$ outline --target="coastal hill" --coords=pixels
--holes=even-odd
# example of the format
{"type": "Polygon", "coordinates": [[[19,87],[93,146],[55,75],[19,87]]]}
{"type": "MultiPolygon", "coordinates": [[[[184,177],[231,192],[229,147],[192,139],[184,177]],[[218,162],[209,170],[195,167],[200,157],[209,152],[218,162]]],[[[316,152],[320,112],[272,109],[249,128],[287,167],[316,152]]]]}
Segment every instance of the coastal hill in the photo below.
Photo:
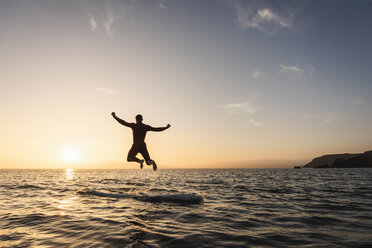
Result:
{"type": "Polygon", "coordinates": [[[354,154],[347,154],[349,153],[341,154],[336,154],[326,155],[319,157],[315,158],[310,162],[302,167],[307,168],[363,168],[372,167],[372,151],[368,151],[364,153],[354,154]]]}

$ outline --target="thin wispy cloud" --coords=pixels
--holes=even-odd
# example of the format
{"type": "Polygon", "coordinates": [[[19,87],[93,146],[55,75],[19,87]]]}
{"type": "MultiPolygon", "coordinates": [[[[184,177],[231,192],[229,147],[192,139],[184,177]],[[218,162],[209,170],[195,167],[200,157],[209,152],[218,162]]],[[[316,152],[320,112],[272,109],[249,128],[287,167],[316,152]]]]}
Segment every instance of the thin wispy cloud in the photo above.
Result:
{"type": "Polygon", "coordinates": [[[115,90],[102,87],[94,86],[93,89],[94,90],[98,92],[111,95],[119,93],[115,90]]]}
{"type": "Polygon", "coordinates": [[[113,36],[114,33],[113,24],[115,20],[115,17],[110,6],[107,5],[106,7],[107,11],[107,15],[106,20],[105,20],[103,25],[105,30],[105,33],[109,36],[113,36]]]}
{"type": "Polygon", "coordinates": [[[323,115],[324,122],[328,123],[336,121],[339,117],[339,113],[335,112],[333,113],[327,113],[323,115]]]}
{"type": "Polygon", "coordinates": [[[114,26],[115,22],[119,19],[122,14],[123,10],[123,5],[119,5],[113,6],[113,2],[103,2],[103,5],[92,10],[92,9],[87,11],[88,18],[89,30],[94,31],[101,29],[104,31],[107,36],[113,36],[115,32],[114,26]],[[114,10],[119,13],[119,17],[115,16],[114,10]]]}
{"type": "Polygon", "coordinates": [[[303,73],[304,71],[305,70],[297,66],[289,66],[281,64],[279,67],[280,67],[279,73],[282,74],[292,75],[297,76],[301,76],[303,73]]]}
{"type": "Polygon", "coordinates": [[[311,76],[314,74],[315,70],[313,66],[311,65],[307,65],[305,69],[308,71],[308,75],[311,76]]]}
{"type": "Polygon", "coordinates": [[[97,28],[97,23],[94,16],[92,15],[90,15],[89,18],[89,24],[90,28],[88,28],[92,31],[95,31],[97,28]]]}
{"type": "Polygon", "coordinates": [[[239,25],[242,29],[247,29],[251,28],[253,29],[257,29],[269,35],[273,35],[281,29],[284,28],[291,28],[293,25],[291,20],[292,16],[285,17],[280,15],[270,8],[266,7],[257,9],[252,11],[252,8],[245,8],[240,5],[237,5],[236,8],[237,21],[239,25]]]}
{"type": "Polygon", "coordinates": [[[231,113],[242,113],[255,114],[258,110],[257,106],[254,105],[246,101],[247,102],[233,103],[227,104],[222,106],[223,110],[224,108],[226,112],[231,113]]]}
{"type": "Polygon", "coordinates": [[[254,70],[252,74],[252,77],[256,79],[260,79],[263,75],[261,71],[257,70],[254,70]]]}
{"type": "Polygon", "coordinates": [[[257,121],[258,120],[252,119],[249,121],[252,125],[257,126],[262,126],[263,124],[262,123],[257,121]]]}
{"type": "Polygon", "coordinates": [[[350,101],[352,105],[362,105],[366,103],[366,100],[364,98],[358,97],[354,97],[356,98],[349,98],[350,101]]]}
{"type": "Polygon", "coordinates": [[[337,112],[330,112],[317,114],[301,113],[295,112],[290,114],[297,116],[301,119],[306,120],[315,119],[313,120],[318,120],[322,122],[329,123],[336,121],[339,117],[341,115],[337,112]]]}
{"type": "Polygon", "coordinates": [[[314,74],[315,70],[313,66],[309,64],[304,66],[292,65],[288,65],[280,64],[279,67],[278,73],[282,75],[285,75],[289,77],[295,78],[303,76],[311,76],[314,74]]]}
{"type": "MultiPolygon", "coordinates": [[[[258,112],[258,107],[248,101],[243,101],[245,102],[232,103],[224,105],[222,107],[227,113],[232,114],[247,114],[251,116],[252,116],[258,112]]],[[[256,127],[263,126],[263,124],[259,121],[253,118],[249,118],[249,123],[256,127]]]]}
{"type": "Polygon", "coordinates": [[[159,3],[158,6],[160,9],[165,10],[166,10],[166,6],[162,3],[159,3]]]}

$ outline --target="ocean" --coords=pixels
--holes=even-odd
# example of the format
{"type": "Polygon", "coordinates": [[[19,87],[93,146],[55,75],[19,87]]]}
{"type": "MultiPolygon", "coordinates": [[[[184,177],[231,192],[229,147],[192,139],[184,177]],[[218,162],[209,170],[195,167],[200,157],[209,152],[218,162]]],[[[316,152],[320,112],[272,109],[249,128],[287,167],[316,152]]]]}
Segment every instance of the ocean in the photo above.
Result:
{"type": "Polygon", "coordinates": [[[155,172],[151,170],[0,170],[0,247],[218,247],[372,247],[372,169],[189,169],[159,170],[155,172]]]}

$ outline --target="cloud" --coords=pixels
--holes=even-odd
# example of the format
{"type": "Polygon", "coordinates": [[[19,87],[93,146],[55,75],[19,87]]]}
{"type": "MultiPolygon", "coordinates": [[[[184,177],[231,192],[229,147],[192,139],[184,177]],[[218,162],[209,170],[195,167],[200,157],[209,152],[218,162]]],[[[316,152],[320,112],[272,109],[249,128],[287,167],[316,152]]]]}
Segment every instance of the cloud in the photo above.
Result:
{"type": "Polygon", "coordinates": [[[280,64],[279,66],[280,68],[278,72],[279,74],[286,75],[293,78],[304,76],[311,76],[314,74],[315,70],[313,66],[309,64],[305,66],[301,67],[297,65],[288,65],[280,64]]]}
{"type": "Polygon", "coordinates": [[[258,26],[260,22],[273,22],[278,24],[281,26],[286,27],[290,27],[292,24],[276,14],[272,12],[272,10],[268,8],[265,8],[263,9],[258,10],[257,16],[256,17],[258,18],[254,18],[255,23],[254,21],[253,25],[258,26]]]}
{"type": "Polygon", "coordinates": [[[333,113],[329,113],[323,114],[323,116],[324,122],[329,123],[334,121],[338,119],[339,115],[340,114],[335,112],[333,113]]]}
{"type": "Polygon", "coordinates": [[[339,117],[339,113],[337,112],[331,112],[316,114],[303,113],[293,112],[295,113],[290,113],[298,117],[305,120],[314,119],[316,120],[317,119],[321,121],[326,123],[330,123],[336,121],[339,117]]]}
{"type": "Polygon", "coordinates": [[[113,36],[115,32],[114,26],[118,19],[123,15],[124,5],[120,3],[116,4],[110,1],[102,1],[102,5],[98,6],[93,9],[86,10],[86,13],[88,16],[89,29],[92,31],[95,31],[102,27],[102,31],[103,30],[107,36],[113,36]]]}
{"type": "Polygon", "coordinates": [[[97,23],[94,16],[92,14],[91,16],[90,14],[89,19],[90,30],[95,31],[97,28],[97,23]]]}
{"type": "Polygon", "coordinates": [[[351,104],[356,105],[362,105],[366,103],[366,100],[365,99],[360,97],[355,97],[357,98],[350,98],[350,100],[351,104]]]}
{"type": "Polygon", "coordinates": [[[307,65],[306,68],[307,72],[308,70],[308,75],[311,76],[314,74],[315,70],[313,66],[311,65],[307,65]]]}
{"type": "Polygon", "coordinates": [[[284,28],[291,28],[293,25],[291,20],[293,16],[284,17],[276,13],[271,9],[267,7],[257,9],[252,12],[252,8],[244,8],[238,4],[236,7],[237,19],[239,26],[243,29],[249,29],[247,28],[257,29],[269,35],[273,35],[281,29],[284,28]]]}
{"type": "Polygon", "coordinates": [[[110,6],[107,5],[106,8],[107,12],[107,16],[105,21],[104,22],[103,27],[104,25],[105,33],[109,36],[113,36],[114,33],[113,24],[115,20],[115,17],[112,11],[110,6]]]}
{"type": "MultiPolygon", "coordinates": [[[[227,113],[232,114],[238,114],[240,113],[252,115],[256,114],[258,111],[258,107],[254,105],[247,101],[243,102],[237,103],[232,103],[224,105],[222,107],[227,113]]],[[[263,126],[263,124],[255,119],[251,118],[250,120],[249,118],[249,123],[256,127],[263,126]]]]}
{"type": "Polygon", "coordinates": [[[284,74],[298,75],[301,76],[304,71],[303,69],[295,66],[288,66],[281,64],[280,67],[279,73],[284,74]]]}
{"type": "Polygon", "coordinates": [[[260,79],[262,76],[262,72],[258,70],[254,70],[253,75],[252,73],[252,77],[256,79],[260,79]]]}
{"type": "Polygon", "coordinates": [[[162,3],[159,3],[158,6],[160,9],[165,10],[166,10],[166,6],[162,3]]]}
{"type": "Polygon", "coordinates": [[[257,126],[262,126],[263,124],[262,123],[255,120],[256,119],[252,119],[249,121],[252,125],[257,126]]]}
{"type": "Polygon", "coordinates": [[[119,93],[115,90],[105,88],[101,87],[94,86],[93,89],[98,92],[100,92],[106,94],[113,95],[111,94],[116,94],[119,93]]]}
{"type": "Polygon", "coordinates": [[[232,103],[221,106],[229,113],[237,113],[241,112],[251,114],[255,114],[258,110],[258,108],[248,102],[243,102],[239,103],[232,103]]]}

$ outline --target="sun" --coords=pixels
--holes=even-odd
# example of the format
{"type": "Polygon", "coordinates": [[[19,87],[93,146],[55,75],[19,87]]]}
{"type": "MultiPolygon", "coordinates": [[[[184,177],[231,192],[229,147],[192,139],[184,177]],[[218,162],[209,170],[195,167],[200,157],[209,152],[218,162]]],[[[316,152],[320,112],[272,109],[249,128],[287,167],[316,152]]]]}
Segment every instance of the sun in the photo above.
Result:
{"type": "Polygon", "coordinates": [[[75,147],[70,147],[66,149],[65,149],[62,154],[63,160],[70,163],[77,162],[79,160],[80,156],[80,154],[79,149],[78,149],[75,147]]]}

